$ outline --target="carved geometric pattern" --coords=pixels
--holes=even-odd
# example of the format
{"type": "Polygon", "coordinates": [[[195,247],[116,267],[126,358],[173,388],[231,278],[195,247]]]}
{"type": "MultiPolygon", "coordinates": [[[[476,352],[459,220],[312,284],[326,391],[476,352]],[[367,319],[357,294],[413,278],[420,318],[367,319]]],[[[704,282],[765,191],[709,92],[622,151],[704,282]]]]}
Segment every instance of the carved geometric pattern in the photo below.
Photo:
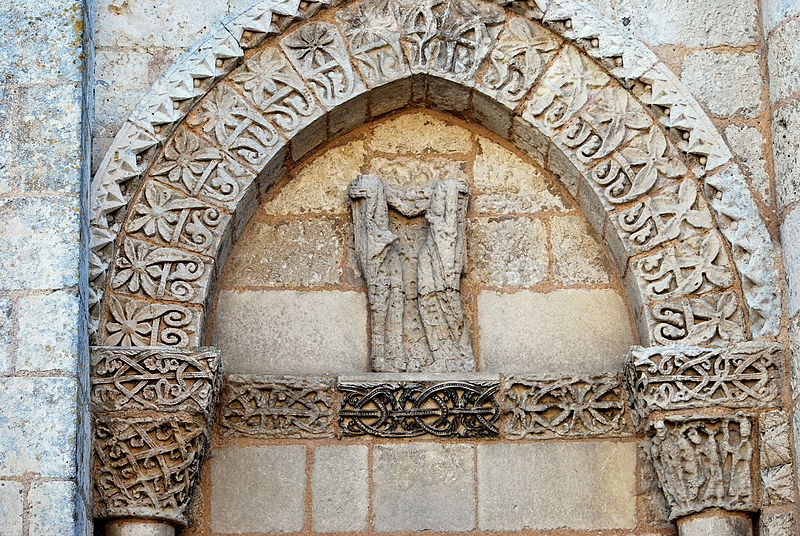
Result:
{"type": "Polygon", "coordinates": [[[507,438],[514,439],[545,437],[596,437],[609,436],[618,437],[630,432],[626,430],[624,389],[620,378],[613,374],[591,377],[574,377],[558,379],[542,379],[531,376],[515,376],[506,379],[503,392],[504,433],[507,438]]]}
{"type": "Polygon", "coordinates": [[[92,352],[91,397],[92,401],[93,457],[94,516],[98,519],[123,518],[164,520],[182,525],[187,523],[186,510],[198,477],[199,467],[210,436],[211,421],[221,381],[219,352],[213,348],[178,349],[166,347],[133,348],[93,347],[92,352]]]}
{"type": "Polygon", "coordinates": [[[625,378],[633,399],[634,415],[637,419],[643,419],[655,411],[718,407],[743,408],[768,406],[775,402],[780,392],[783,354],[781,344],[765,342],[748,342],[725,348],[707,348],[684,346],[633,348],[625,367],[625,378]]]}
{"type": "Polygon", "coordinates": [[[173,346],[186,347],[195,346],[199,339],[197,331],[199,319],[195,309],[172,303],[158,302],[154,303],[109,293],[104,301],[106,308],[103,329],[98,335],[98,339],[106,346],[173,346]]]}
{"type": "Polygon", "coordinates": [[[212,407],[214,393],[219,390],[219,352],[212,348],[196,348],[189,350],[174,348],[139,348],[95,347],[92,351],[92,401],[96,411],[105,412],[129,410],[192,411],[206,414],[212,407]]]}
{"type": "Polygon", "coordinates": [[[227,379],[221,410],[221,425],[225,436],[239,436],[269,438],[276,437],[333,437],[335,433],[334,428],[334,398],[335,390],[331,380],[293,377],[258,377],[233,375],[227,379]]]}
{"type": "Polygon", "coordinates": [[[738,415],[733,417],[688,418],[680,417],[667,417],[652,424],[653,436],[648,442],[647,451],[655,466],[661,487],[669,504],[671,520],[697,513],[709,508],[720,508],[736,511],[755,511],[750,465],[753,453],[753,433],[751,421],[747,417],[738,415]]]}
{"type": "Polygon", "coordinates": [[[791,447],[789,419],[787,414],[779,409],[760,414],[759,419],[760,449],[761,500],[763,506],[772,506],[792,502],[794,495],[794,467],[791,447]]]}
{"type": "Polygon", "coordinates": [[[672,300],[658,303],[652,306],[649,313],[653,317],[648,319],[649,328],[655,343],[663,345],[723,345],[740,342],[744,339],[744,329],[737,294],[733,292],[724,292],[717,294],[709,294],[696,298],[685,298],[678,301],[672,300]]]}
{"type": "Polygon", "coordinates": [[[132,417],[118,418],[101,415],[94,418],[94,472],[93,476],[95,519],[124,518],[157,519],[186,525],[185,511],[192,494],[192,487],[198,476],[199,467],[208,438],[208,425],[204,416],[200,415],[176,417],[172,415],[157,417],[132,417]]]}
{"type": "Polygon", "coordinates": [[[410,381],[380,383],[365,381],[340,380],[337,385],[338,389],[344,396],[339,412],[339,424],[343,435],[348,436],[368,435],[386,438],[407,438],[428,435],[445,438],[450,437],[474,438],[479,437],[496,437],[499,433],[496,423],[500,416],[500,410],[496,395],[499,385],[497,380],[481,381],[414,382],[410,381]]]}

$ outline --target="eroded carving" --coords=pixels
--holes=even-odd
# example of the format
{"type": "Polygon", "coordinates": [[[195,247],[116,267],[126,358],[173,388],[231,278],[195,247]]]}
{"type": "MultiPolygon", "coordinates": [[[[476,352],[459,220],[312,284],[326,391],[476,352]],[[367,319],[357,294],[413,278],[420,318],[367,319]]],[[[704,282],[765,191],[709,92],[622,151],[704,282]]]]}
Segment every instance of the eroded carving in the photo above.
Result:
{"type": "Polygon", "coordinates": [[[750,420],[744,416],[699,419],[676,417],[668,417],[653,423],[653,437],[649,440],[648,451],[657,473],[660,485],[669,504],[671,520],[697,513],[709,508],[720,508],[737,511],[755,511],[750,467],[753,451],[753,432],[750,420]]]}
{"type": "Polygon", "coordinates": [[[500,25],[504,20],[503,10],[490,4],[468,0],[397,0],[398,16],[402,27],[403,39],[409,45],[411,65],[423,70],[466,79],[474,76],[483,59],[491,48],[500,30],[500,25]]]}
{"type": "Polygon", "coordinates": [[[506,379],[503,396],[503,410],[506,415],[503,429],[506,437],[512,439],[543,437],[585,437],[620,436],[628,433],[625,418],[625,403],[622,382],[616,374],[579,378],[544,379],[531,376],[517,376],[506,379]]]}
{"type": "Polygon", "coordinates": [[[435,382],[431,381],[409,381],[383,382],[355,381],[340,379],[337,389],[345,395],[339,410],[339,424],[344,436],[369,435],[379,437],[416,437],[426,435],[441,437],[493,437],[498,435],[497,421],[500,416],[500,409],[496,396],[499,385],[497,380],[435,382]]]}
{"type": "Polygon", "coordinates": [[[739,342],[744,338],[744,329],[737,296],[734,292],[724,292],[717,294],[711,294],[696,298],[686,298],[679,301],[669,301],[657,304],[652,307],[651,332],[656,343],[663,345],[688,344],[702,345],[706,344],[721,345],[739,342]]]}
{"type": "Polygon", "coordinates": [[[223,396],[221,415],[221,425],[225,435],[269,438],[292,437],[332,437],[334,433],[334,389],[332,380],[292,377],[254,377],[233,375],[228,378],[223,396]]]}
{"type": "Polygon", "coordinates": [[[187,507],[198,479],[199,468],[210,437],[210,426],[220,384],[219,352],[212,348],[184,349],[162,348],[98,348],[92,349],[92,401],[94,518],[99,519],[154,519],[185,526],[187,507]]]}
{"type": "Polygon", "coordinates": [[[632,397],[635,417],[645,419],[654,411],[720,407],[739,408],[768,406],[776,400],[780,392],[783,354],[779,344],[764,342],[748,342],[725,348],[706,348],[691,346],[634,348],[625,367],[625,378],[632,397]]]}
{"type": "Polygon", "coordinates": [[[425,186],[406,190],[383,182],[378,175],[360,175],[348,188],[352,203],[355,245],[362,273],[367,285],[371,324],[371,352],[374,371],[474,371],[475,364],[461,303],[460,280],[466,259],[466,213],[470,186],[465,181],[450,179],[436,180],[425,186]],[[390,206],[406,219],[424,216],[426,228],[422,239],[410,228],[410,240],[400,240],[399,234],[405,234],[409,229],[391,229],[389,210],[390,206]]]}
{"type": "Polygon", "coordinates": [[[760,414],[759,420],[760,442],[760,471],[762,491],[761,498],[763,506],[770,506],[792,502],[794,495],[794,468],[790,436],[788,415],[779,409],[760,414]]]}

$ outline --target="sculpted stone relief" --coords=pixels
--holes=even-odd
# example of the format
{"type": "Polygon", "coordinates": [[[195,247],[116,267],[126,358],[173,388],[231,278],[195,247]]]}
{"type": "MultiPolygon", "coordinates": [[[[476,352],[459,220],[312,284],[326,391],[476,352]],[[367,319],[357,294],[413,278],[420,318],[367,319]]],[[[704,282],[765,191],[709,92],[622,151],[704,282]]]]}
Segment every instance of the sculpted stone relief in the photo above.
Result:
{"type": "MultiPolygon", "coordinates": [[[[610,228],[621,240],[620,263],[640,252],[665,257],[671,267],[640,264],[634,280],[643,297],[641,317],[653,342],[664,344],[725,344],[743,339],[748,324],[755,335],[775,333],[779,316],[769,238],[741,175],[733,168],[714,173],[731,155],[699,107],[652,54],[596,16],[591,8],[569,1],[531,3],[497,2],[525,16],[507,14],[501,7],[476,0],[372,1],[346,3],[330,21],[314,20],[293,28],[274,42],[264,40],[321,9],[321,3],[279,4],[264,0],[225,25],[231,33],[210,36],[186,66],[173,72],[136,114],[137,122],[126,126],[98,174],[94,196],[92,277],[94,301],[108,293],[103,315],[94,307],[96,341],[107,343],[112,294],[131,294],[105,275],[125,253],[123,235],[209,257],[210,265],[230,232],[231,217],[247,192],[270,187],[253,180],[265,164],[279,170],[288,144],[304,127],[319,129],[322,115],[371,88],[421,72],[442,76],[494,98],[505,113],[542,131],[542,142],[556,145],[590,184],[610,213],[610,228]],[[720,242],[711,210],[723,215],[719,229],[727,241],[715,257],[693,258],[690,251],[664,251],[671,240],[720,242]],[[259,44],[260,48],[233,71],[234,59],[259,44]],[[731,260],[747,282],[742,292],[732,274],[731,260]],[[670,129],[668,136],[646,111],[648,107],[670,129]],[[140,187],[137,179],[153,158],[158,158],[140,187]],[[700,157],[686,166],[679,155],[682,150],[700,157]],[[704,281],[692,292],[698,281],[693,265],[704,272],[704,281]],[[576,42],[582,50],[561,43],[562,37],[576,42]],[[751,322],[746,323],[740,292],[751,322]],[[633,89],[626,92],[611,76],[633,89]],[[589,57],[602,60],[603,70],[589,57]],[[159,183],[177,188],[167,192],[159,183]],[[187,121],[175,126],[190,111],[187,121]]],[[[205,303],[208,284],[193,273],[184,282],[195,289],[195,303],[205,303]]],[[[169,292],[136,292],[143,300],[168,308],[169,292]]],[[[326,134],[317,131],[304,137],[292,150],[326,134]]],[[[204,311],[200,306],[192,323],[201,328],[204,311]]],[[[193,337],[169,340],[197,342],[193,337]]]]}
{"type": "Polygon", "coordinates": [[[362,273],[367,285],[370,316],[372,362],[374,371],[475,371],[475,363],[461,302],[460,280],[466,259],[466,213],[470,187],[465,181],[454,179],[439,179],[419,188],[404,189],[384,182],[376,175],[360,175],[350,186],[355,244],[362,273]],[[401,245],[390,224],[389,207],[406,218],[424,217],[426,227],[422,243],[401,245]]]}

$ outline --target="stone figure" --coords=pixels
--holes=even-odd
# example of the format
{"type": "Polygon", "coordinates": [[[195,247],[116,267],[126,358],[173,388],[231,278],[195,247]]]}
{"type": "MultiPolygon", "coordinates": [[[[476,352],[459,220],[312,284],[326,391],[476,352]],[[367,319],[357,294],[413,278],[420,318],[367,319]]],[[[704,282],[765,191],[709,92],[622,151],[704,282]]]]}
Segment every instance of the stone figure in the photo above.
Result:
{"type": "Polygon", "coordinates": [[[475,370],[475,363],[461,302],[460,281],[466,258],[466,213],[470,190],[466,181],[453,179],[435,180],[422,187],[404,188],[383,182],[378,175],[360,175],[349,187],[353,216],[355,247],[368,291],[371,327],[371,346],[373,369],[377,371],[427,371],[434,372],[475,370]]]}

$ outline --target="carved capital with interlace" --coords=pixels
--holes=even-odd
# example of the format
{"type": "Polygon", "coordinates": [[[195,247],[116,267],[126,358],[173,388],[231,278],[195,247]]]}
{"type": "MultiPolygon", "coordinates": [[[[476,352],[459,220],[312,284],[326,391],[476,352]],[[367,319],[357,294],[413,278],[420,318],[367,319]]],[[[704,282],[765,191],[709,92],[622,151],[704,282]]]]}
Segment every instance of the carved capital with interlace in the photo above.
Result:
{"type": "Polygon", "coordinates": [[[91,393],[93,420],[93,476],[95,520],[106,520],[123,518],[157,520],[181,526],[187,524],[186,509],[198,478],[199,468],[207,446],[221,382],[220,352],[213,348],[184,349],[159,347],[120,348],[116,347],[93,347],[92,352],[91,393]]]}

